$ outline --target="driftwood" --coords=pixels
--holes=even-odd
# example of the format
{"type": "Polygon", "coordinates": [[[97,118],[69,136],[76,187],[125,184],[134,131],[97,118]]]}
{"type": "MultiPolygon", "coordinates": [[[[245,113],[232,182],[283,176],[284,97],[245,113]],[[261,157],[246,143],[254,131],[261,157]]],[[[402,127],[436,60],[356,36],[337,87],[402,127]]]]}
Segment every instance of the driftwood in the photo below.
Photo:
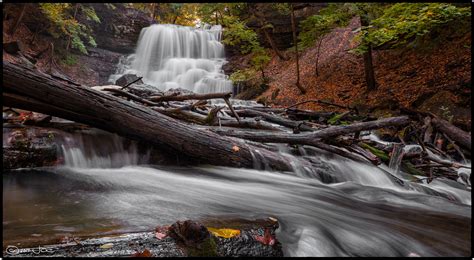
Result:
{"type": "Polygon", "coordinates": [[[105,88],[102,90],[107,91],[108,91],[120,96],[126,97],[132,100],[146,104],[152,106],[156,106],[160,105],[158,103],[147,100],[135,95],[128,92],[124,91],[120,89],[112,88],[105,88]]]}
{"type": "Polygon", "coordinates": [[[282,118],[282,117],[254,110],[249,109],[246,109],[242,110],[238,110],[236,111],[240,116],[245,117],[257,117],[257,116],[261,117],[270,122],[294,129],[294,128],[298,128],[303,131],[314,131],[314,129],[309,126],[300,123],[303,123],[301,122],[297,122],[282,118]]]}
{"type": "MultiPolygon", "coordinates": [[[[407,126],[402,137],[399,131],[384,133],[385,141],[401,140],[404,145],[418,144],[422,147],[416,153],[404,154],[401,166],[410,174],[430,176],[444,176],[452,179],[457,178],[456,170],[461,167],[469,168],[460,164],[438,159],[428,155],[428,150],[444,158],[451,159],[452,152],[460,154],[462,158],[470,157],[470,134],[463,131],[432,114],[409,111],[409,116],[401,116],[376,120],[372,118],[354,115],[347,112],[334,117],[335,113],[294,109],[245,106],[244,105],[232,106],[229,93],[191,94],[147,97],[146,94],[140,97],[113,85],[88,88],[71,81],[66,80],[31,69],[4,62],[4,105],[60,117],[95,127],[130,138],[144,141],[173,153],[179,153],[190,158],[192,162],[236,167],[261,168],[292,172],[294,163],[311,172],[317,163],[314,157],[306,156],[306,151],[318,152],[322,150],[359,162],[376,164],[389,163],[394,143],[378,142],[360,138],[369,130],[388,127],[400,127],[407,126]],[[230,109],[224,110],[224,106],[210,106],[206,99],[222,98],[230,109]],[[276,143],[287,143],[291,149],[291,153],[300,156],[294,157],[279,152],[281,146],[276,143]],[[456,151],[448,149],[442,139],[452,144],[456,151]],[[343,116],[346,125],[337,125],[343,116]],[[259,129],[268,131],[243,130],[243,128],[259,129]],[[415,168],[429,169],[429,173],[420,171],[415,168]],[[283,126],[292,129],[293,133],[286,132],[283,126]],[[327,122],[330,117],[336,118],[331,122],[327,122]]],[[[322,181],[326,178],[325,173],[319,173],[322,181]]]]}
{"type": "Polygon", "coordinates": [[[356,132],[359,131],[369,130],[393,126],[397,127],[407,125],[410,121],[407,116],[386,118],[374,121],[356,123],[346,126],[335,126],[320,130],[313,133],[293,134],[284,134],[276,133],[272,134],[266,133],[259,133],[244,131],[222,130],[216,129],[215,132],[221,135],[231,136],[255,141],[277,143],[302,144],[313,145],[319,141],[316,139],[323,139],[356,132]]]}
{"type": "MultiPolygon", "coordinates": [[[[206,116],[191,111],[180,109],[181,108],[165,109],[157,107],[153,109],[161,113],[174,118],[188,122],[197,124],[202,125],[221,126],[234,127],[249,128],[254,129],[259,129],[274,130],[278,131],[279,129],[268,124],[264,122],[253,120],[243,120],[237,121],[234,119],[218,120],[217,115],[218,109],[213,110],[206,116]]],[[[220,106],[219,110],[222,109],[220,106]]]]}
{"type": "Polygon", "coordinates": [[[170,101],[176,101],[195,100],[199,100],[216,99],[220,98],[224,99],[226,98],[230,98],[232,94],[232,92],[227,92],[229,93],[220,93],[200,94],[196,94],[178,95],[158,96],[152,96],[148,98],[151,101],[157,102],[170,101]]]}
{"type": "MultiPolygon", "coordinates": [[[[82,86],[76,86],[67,82],[57,80],[43,73],[4,61],[3,74],[3,99],[5,105],[52,115],[82,123],[130,138],[146,141],[152,144],[165,147],[193,158],[198,162],[217,165],[252,168],[254,164],[253,151],[257,150],[243,140],[225,137],[209,131],[204,131],[161,114],[149,108],[82,86]]],[[[288,158],[280,154],[260,148],[259,153],[274,170],[291,171],[293,168],[288,158]]],[[[312,167],[309,162],[301,160],[300,164],[312,167]]],[[[293,161],[298,159],[293,157],[293,161]]]]}
{"type": "Polygon", "coordinates": [[[127,84],[121,88],[122,90],[125,89],[131,85],[137,82],[143,78],[144,77],[138,77],[137,79],[127,84]]]}
{"type": "Polygon", "coordinates": [[[470,151],[471,151],[471,135],[462,130],[445,120],[438,117],[434,116],[431,120],[435,128],[439,131],[444,133],[448,136],[454,141],[462,147],[470,151]]]}

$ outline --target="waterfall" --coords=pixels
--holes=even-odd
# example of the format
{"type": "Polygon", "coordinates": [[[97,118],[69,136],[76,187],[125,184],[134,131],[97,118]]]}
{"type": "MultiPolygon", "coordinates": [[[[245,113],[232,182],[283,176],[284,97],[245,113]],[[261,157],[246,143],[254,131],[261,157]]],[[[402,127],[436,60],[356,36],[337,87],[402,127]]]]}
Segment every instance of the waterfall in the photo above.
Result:
{"type": "Polygon", "coordinates": [[[135,142],[128,142],[117,135],[111,135],[97,130],[89,133],[78,133],[70,135],[65,135],[58,138],[58,142],[64,161],[64,166],[75,168],[117,168],[132,165],[136,165],[148,162],[149,155],[149,151],[144,153],[140,153],[135,142]]]}
{"type": "Polygon", "coordinates": [[[109,81],[113,83],[121,76],[125,74],[135,74],[143,77],[143,82],[164,91],[173,88],[183,88],[198,93],[224,92],[232,91],[232,83],[222,71],[222,67],[226,62],[224,55],[224,45],[220,42],[223,28],[219,25],[206,26],[202,29],[168,24],[155,24],[143,29],[140,34],[135,54],[129,56],[121,61],[115,74],[110,76],[109,81]]]}

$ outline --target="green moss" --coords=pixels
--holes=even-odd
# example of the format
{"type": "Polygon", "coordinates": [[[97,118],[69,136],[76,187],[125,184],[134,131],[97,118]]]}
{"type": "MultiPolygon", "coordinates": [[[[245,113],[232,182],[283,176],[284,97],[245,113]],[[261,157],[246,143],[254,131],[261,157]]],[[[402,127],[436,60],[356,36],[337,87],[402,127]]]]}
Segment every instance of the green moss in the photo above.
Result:
{"type": "Polygon", "coordinates": [[[418,175],[425,176],[427,175],[423,172],[414,167],[414,166],[412,163],[408,162],[402,162],[401,167],[402,165],[402,169],[410,174],[414,175],[418,175]]]}
{"type": "Polygon", "coordinates": [[[342,112],[341,114],[337,114],[333,115],[330,119],[329,118],[327,122],[332,125],[337,124],[338,120],[343,116],[342,112]]]}
{"type": "Polygon", "coordinates": [[[368,150],[383,161],[388,163],[390,161],[390,157],[383,151],[376,148],[365,143],[362,143],[362,142],[358,144],[363,148],[368,150]]]}
{"type": "Polygon", "coordinates": [[[217,245],[214,237],[210,237],[202,242],[198,247],[188,247],[187,250],[188,256],[200,257],[201,256],[218,256],[217,251],[217,245]]]}

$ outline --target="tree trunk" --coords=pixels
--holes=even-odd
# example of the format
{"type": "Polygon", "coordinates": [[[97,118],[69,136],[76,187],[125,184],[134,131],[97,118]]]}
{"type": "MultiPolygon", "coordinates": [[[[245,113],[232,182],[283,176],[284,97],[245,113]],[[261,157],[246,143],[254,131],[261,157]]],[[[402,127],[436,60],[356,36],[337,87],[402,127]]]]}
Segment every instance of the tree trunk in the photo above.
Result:
{"type": "Polygon", "coordinates": [[[271,46],[271,47],[278,57],[283,60],[288,60],[288,57],[285,57],[280,51],[277,47],[276,44],[273,39],[268,30],[268,28],[263,28],[263,31],[265,36],[267,40],[271,46]]]}
{"type": "Polygon", "coordinates": [[[156,3],[151,3],[151,10],[152,8],[151,12],[151,16],[153,22],[155,19],[155,13],[156,7],[156,3]]]}
{"type": "MultiPolygon", "coordinates": [[[[372,57],[372,49],[370,43],[368,45],[368,51],[363,54],[364,66],[366,82],[367,86],[367,90],[372,91],[370,90],[374,90],[377,88],[373,66],[372,57]]],[[[360,20],[361,26],[369,26],[369,20],[367,14],[363,14],[361,15],[360,16],[360,20]]]]}
{"type": "Polygon", "coordinates": [[[25,12],[27,4],[25,2],[23,5],[22,3],[22,8],[20,12],[19,16],[15,23],[13,27],[11,27],[9,34],[12,35],[15,33],[18,27],[21,22],[25,12]]]}
{"type": "Polygon", "coordinates": [[[280,51],[276,45],[274,41],[272,36],[269,31],[269,28],[266,27],[267,23],[265,17],[261,14],[259,12],[255,6],[255,4],[249,4],[248,6],[250,11],[258,21],[262,29],[266,39],[270,45],[272,49],[280,59],[285,60],[285,61],[290,59],[289,58],[284,56],[280,51]]]}
{"type": "Polygon", "coordinates": [[[301,85],[300,82],[299,63],[299,58],[297,44],[296,24],[294,13],[294,8],[292,4],[291,7],[291,19],[293,35],[293,40],[295,49],[296,59],[296,74],[297,78],[296,85],[303,95],[304,93],[305,95],[306,91],[301,85]]]}
{"type": "Polygon", "coordinates": [[[316,76],[319,76],[318,65],[320,54],[320,49],[322,42],[324,38],[324,36],[322,36],[319,41],[317,49],[317,53],[315,67],[315,72],[316,76]]]}
{"type": "Polygon", "coordinates": [[[250,145],[242,140],[220,136],[210,131],[203,130],[181,122],[159,113],[151,109],[87,87],[74,85],[67,82],[56,79],[49,75],[4,61],[3,74],[3,100],[5,105],[47,114],[86,124],[95,127],[133,139],[137,139],[182,153],[200,163],[207,163],[217,165],[252,168],[254,164],[254,152],[257,150],[274,170],[290,171],[293,169],[290,162],[296,160],[307,167],[312,167],[308,161],[294,158],[290,159],[278,153],[250,145]]]}

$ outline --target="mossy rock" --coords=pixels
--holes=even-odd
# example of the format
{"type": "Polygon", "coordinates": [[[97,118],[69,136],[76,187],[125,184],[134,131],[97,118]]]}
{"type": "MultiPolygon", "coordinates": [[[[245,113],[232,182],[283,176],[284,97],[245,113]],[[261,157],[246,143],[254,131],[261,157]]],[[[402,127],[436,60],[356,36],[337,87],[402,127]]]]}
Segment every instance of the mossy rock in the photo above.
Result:
{"type": "Polygon", "coordinates": [[[188,256],[196,257],[207,256],[218,256],[217,251],[217,249],[216,238],[211,236],[203,241],[197,246],[190,246],[186,248],[186,249],[188,256]]]}

